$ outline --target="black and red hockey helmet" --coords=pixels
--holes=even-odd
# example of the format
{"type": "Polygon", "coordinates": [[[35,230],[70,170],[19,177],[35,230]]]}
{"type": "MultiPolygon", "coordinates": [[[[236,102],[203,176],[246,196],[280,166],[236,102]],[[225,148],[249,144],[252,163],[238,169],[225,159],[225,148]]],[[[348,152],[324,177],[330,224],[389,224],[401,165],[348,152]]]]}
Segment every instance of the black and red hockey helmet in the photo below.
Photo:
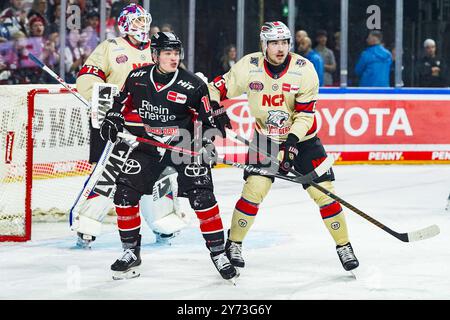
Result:
{"type": "Polygon", "coordinates": [[[183,59],[184,53],[181,40],[172,32],[158,32],[151,37],[151,45],[150,45],[152,52],[158,54],[162,50],[180,50],[180,58],[183,59]]]}

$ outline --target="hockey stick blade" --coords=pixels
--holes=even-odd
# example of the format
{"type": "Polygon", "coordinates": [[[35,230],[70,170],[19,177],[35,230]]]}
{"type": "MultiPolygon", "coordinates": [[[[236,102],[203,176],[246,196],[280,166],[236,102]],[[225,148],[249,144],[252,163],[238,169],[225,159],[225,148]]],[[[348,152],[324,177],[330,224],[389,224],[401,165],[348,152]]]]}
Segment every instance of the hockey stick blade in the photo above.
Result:
{"type": "Polygon", "coordinates": [[[407,233],[399,234],[399,239],[405,242],[411,242],[423,240],[431,238],[439,234],[440,232],[440,228],[436,225],[435,224],[425,228],[407,233]]]}

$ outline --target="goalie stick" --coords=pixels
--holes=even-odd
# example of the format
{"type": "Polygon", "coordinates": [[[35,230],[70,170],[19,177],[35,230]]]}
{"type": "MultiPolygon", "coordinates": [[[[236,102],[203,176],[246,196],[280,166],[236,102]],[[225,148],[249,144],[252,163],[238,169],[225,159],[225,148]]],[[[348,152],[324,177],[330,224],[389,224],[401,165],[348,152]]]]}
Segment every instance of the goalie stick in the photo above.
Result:
{"type": "MultiPolygon", "coordinates": [[[[422,240],[434,237],[440,233],[439,227],[435,224],[415,231],[404,233],[396,232],[380,222],[333,193],[329,191],[314,181],[312,181],[307,183],[309,184],[328,196],[337,201],[349,209],[396,238],[404,242],[410,242],[422,240]]],[[[277,163],[279,162],[277,158],[270,154],[258,148],[248,140],[238,135],[231,130],[227,130],[227,135],[229,135],[248,146],[252,150],[268,157],[273,161],[277,163]]],[[[299,178],[304,176],[293,168],[290,171],[299,178]]],[[[299,183],[295,178],[292,182],[299,183]]]]}
{"type": "MultiPolygon", "coordinates": [[[[98,111],[92,109],[90,104],[84,97],[71,87],[57,74],[41,61],[35,56],[29,52],[28,57],[31,60],[38,66],[43,70],[45,71],[56,80],[65,88],[71,93],[88,108],[91,113],[91,117],[93,124],[97,124],[99,123],[99,118],[98,111]]],[[[94,128],[98,128],[98,124],[96,127],[95,125],[94,128]]]]}

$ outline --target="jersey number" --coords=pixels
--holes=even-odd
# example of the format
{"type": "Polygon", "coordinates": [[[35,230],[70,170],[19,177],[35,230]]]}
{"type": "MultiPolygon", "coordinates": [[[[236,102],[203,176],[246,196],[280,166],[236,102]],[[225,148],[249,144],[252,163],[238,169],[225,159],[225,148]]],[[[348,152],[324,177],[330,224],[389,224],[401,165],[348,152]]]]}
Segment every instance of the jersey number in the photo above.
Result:
{"type": "Polygon", "coordinates": [[[210,101],[208,97],[209,96],[203,96],[201,99],[201,101],[203,105],[206,112],[207,113],[209,113],[211,109],[210,101]]]}

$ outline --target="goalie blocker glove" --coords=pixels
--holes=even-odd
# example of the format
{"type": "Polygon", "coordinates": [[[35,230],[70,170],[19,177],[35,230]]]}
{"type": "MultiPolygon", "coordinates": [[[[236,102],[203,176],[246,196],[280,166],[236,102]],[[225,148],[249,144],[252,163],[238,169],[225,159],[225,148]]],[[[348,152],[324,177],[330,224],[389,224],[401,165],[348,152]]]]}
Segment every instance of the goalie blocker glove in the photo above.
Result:
{"type": "Polygon", "coordinates": [[[279,172],[282,174],[288,174],[291,168],[293,167],[295,158],[298,154],[297,144],[299,139],[298,138],[298,137],[293,134],[289,134],[286,141],[284,142],[282,146],[282,150],[279,152],[283,154],[279,167],[279,172]]]}
{"type": "Polygon", "coordinates": [[[124,123],[124,117],[121,112],[111,110],[108,111],[104,120],[100,128],[100,135],[102,139],[106,141],[109,140],[116,143],[118,133],[123,131],[124,123]]]}
{"type": "Polygon", "coordinates": [[[226,138],[226,128],[232,129],[230,118],[228,116],[226,112],[226,109],[217,102],[218,101],[211,101],[212,113],[214,118],[214,122],[218,130],[220,130],[221,134],[222,134],[223,138],[226,138]]]}

